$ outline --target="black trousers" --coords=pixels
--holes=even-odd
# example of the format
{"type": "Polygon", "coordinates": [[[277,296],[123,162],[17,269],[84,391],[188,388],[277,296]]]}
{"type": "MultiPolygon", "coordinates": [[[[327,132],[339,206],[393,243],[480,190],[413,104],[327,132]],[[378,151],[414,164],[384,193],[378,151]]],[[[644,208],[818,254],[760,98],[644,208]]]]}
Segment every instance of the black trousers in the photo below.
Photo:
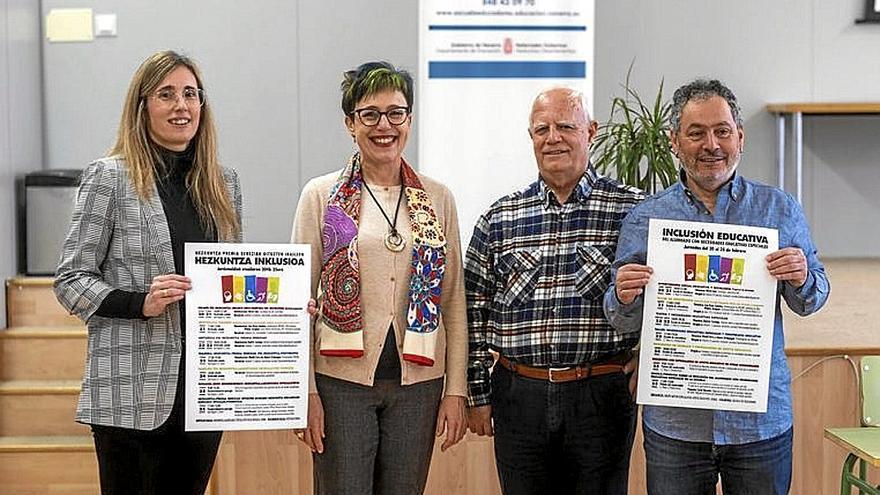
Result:
{"type": "Polygon", "coordinates": [[[108,426],[92,425],[92,429],[97,455],[102,495],[203,495],[207,485],[223,432],[185,432],[184,401],[184,374],[180,372],[174,406],[168,420],[155,430],[147,431],[108,426]]]}
{"type": "Polygon", "coordinates": [[[622,373],[603,375],[566,383],[554,383],[517,376],[502,366],[496,366],[492,374],[492,413],[494,422],[496,463],[503,493],[507,495],[625,495],[627,491],[629,462],[635,429],[636,409],[628,390],[628,377],[622,373]]]}

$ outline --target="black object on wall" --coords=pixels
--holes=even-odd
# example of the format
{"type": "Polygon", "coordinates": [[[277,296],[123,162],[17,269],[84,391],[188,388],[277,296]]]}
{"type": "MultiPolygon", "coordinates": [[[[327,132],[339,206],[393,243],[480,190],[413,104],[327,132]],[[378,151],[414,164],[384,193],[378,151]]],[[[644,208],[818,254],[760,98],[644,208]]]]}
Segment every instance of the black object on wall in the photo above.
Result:
{"type": "Polygon", "coordinates": [[[18,262],[18,272],[27,275],[54,275],[60,256],[64,239],[67,233],[74,206],[76,192],[82,173],[82,169],[55,169],[29,173],[16,179],[18,262]]]}
{"type": "Polygon", "coordinates": [[[869,23],[880,23],[880,7],[876,1],[877,0],[865,0],[864,18],[855,20],[856,24],[869,23]]]}

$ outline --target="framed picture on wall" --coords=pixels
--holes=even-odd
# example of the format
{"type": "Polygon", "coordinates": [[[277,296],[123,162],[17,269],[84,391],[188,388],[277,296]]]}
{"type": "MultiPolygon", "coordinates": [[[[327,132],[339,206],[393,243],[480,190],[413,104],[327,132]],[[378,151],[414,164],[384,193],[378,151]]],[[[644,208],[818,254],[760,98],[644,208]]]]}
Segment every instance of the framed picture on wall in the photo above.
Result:
{"type": "Polygon", "coordinates": [[[880,0],[865,0],[865,9],[864,18],[856,20],[856,23],[880,23],[880,0]]]}

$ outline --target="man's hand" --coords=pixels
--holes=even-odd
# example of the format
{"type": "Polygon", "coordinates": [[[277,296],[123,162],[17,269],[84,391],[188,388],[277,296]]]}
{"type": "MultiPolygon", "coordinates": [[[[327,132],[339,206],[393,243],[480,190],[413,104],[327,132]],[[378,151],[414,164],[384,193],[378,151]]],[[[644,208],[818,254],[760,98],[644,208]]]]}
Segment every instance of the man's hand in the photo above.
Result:
{"type": "Polygon", "coordinates": [[[142,308],[143,315],[151,318],[160,315],[168,305],[183,299],[186,292],[191,289],[191,280],[187,277],[175,274],[169,274],[165,275],[160,275],[153,278],[149,291],[144,301],[142,308]]]}
{"type": "Polygon", "coordinates": [[[778,280],[790,282],[795,288],[800,288],[806,282],[808,271],[806,257],[801,249],[794,247],[787,247],[767,255],[766,259],[767,263],[767,267],[771,275],[778,280]]]}
{"type": "Polygon", "coordinates": [[[616,275],[615,286],[616,295],[619,301],[623,304],[631,304],[637,296],[643,293],[643,288],[648,283],[654,270],[649,266],[637,264],[626,264],[619,268],[616,275]]]}
{"type": "Polygon", "coordinates": [[[485,405],[468,408],[468,428],[474,433],[480,436],[494,436],[494,430],[492,424],[492,410],[491,405],[485,405]]]}
{"type": "Polygon", "coordinates": [[[458,443],[463,438],[467,430],[466,405],[466,401],[464,397],[450,395],[443,398],[440,405],[438,413],[436,432],[436,436],[441,436],[446,430],[446,437],[441,446],[441,452],[458,443]]]}
{"type": "Polygon", "coordinates": [[[304,430],[296,430],[295,433],[298,439],[303,442],[309,447],[311,451],[320,454],[324,452],[323,438],[325,437],[324,428],[324,411],[321,399],[318,393],[310,393],[308,397],[308,413],[307,428],[304,430]]]}

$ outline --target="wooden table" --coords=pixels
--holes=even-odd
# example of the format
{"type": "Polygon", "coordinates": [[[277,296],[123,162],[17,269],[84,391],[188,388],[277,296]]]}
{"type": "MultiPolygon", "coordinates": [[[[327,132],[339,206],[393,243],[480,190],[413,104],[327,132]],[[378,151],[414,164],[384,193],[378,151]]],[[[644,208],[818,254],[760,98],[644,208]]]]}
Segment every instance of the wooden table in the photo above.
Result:
{"type": "Polygon", "coordinates": [[[803,181],[802,177],[803,159],[803,137],[802,124],[804,116],[832,116],[873,115],[880,114],[880,103],[786,103],[768,104],[765,110],[776,115],[777,121],[777,151],[778,183],[781,188],[785,189],[785,178],[786,162],[785,158],[786,142],[786,118],[790,117],[793,122],[794,144],[794,158],[796,178],[796,198],[803,204],[802,197],[803,181]]]}
{"type": "Polygon", "coordinates": [[[844,448],[853,452],[870,464],[875,467],[880,467],[880,427],[867,427],[833,428],[825,428],[825,438],[844,448]]]}
{"type": "Polygon", "coordinates": [[[880,495],[880,489],[866,482],[865,479],[867,474],[866,463],[870,463],[873,467],[880,467],[880,428],[874,427],[857,427],[853,428],[826,428],[824,437],[848,451],[849,453],[843,465],[841,479],[841,495],[850,494],[852,487],[859,487],[859,494],[880,495]],[[860,465],[858,477],[853,472],[853,467],[857,459],[860,465]]]}

